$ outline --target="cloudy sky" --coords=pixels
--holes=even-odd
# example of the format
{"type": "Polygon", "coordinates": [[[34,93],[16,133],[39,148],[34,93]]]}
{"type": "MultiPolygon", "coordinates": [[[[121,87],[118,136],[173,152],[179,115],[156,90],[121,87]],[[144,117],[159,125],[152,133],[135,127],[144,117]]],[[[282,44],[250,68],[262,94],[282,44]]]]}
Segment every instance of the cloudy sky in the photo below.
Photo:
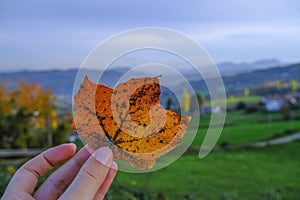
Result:
{"type": "Polygon", "coordinates": [[[31,0],[22,1],[12,0],[0,0],[0,71],[11,71],[27,69],[64,69],[78,67],[91,50],[100,42],[113,35],[129,29],[145,27],[159,27],[173,29],[190,37],[205,48],[215,62],[233,61],[238,62],[269,58],[276,58],[284,62],[295,62],[300,61],[300,0],[254,0],[250,1],[232,0],[218,0],[214,1],[204,0],[196,0],[186,1],[178,0],[166,1],[156,0],[152,1],[130,0],[96,0],[86,1],[82,0],[74,1],[50,0],[37,1],[31,0]]]}

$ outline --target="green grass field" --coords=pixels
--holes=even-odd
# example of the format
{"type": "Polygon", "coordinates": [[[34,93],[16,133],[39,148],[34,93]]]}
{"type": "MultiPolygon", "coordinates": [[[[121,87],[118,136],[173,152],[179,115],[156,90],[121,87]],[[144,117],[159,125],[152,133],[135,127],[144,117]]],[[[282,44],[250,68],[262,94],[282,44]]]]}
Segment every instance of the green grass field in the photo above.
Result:
{"type": "Polygon", "coordinates": [[[137,174],[119,173],[107,198],[116,199],[300,199],[300,184],[299,180],[300,174],[300,162],[298,154],[300,147],[300,142],[293,142],[293,143],[277,146],[268,147],[263,149],[244,150],[240,151],[213,152],[203,159],[199,159],[196,153],[186,154],[169,166],[161,170],[144,174],[137,174]]]}
{"type": "MultiPolygon", "coordinates": [[[[286,144],[261,148],[255,148],[248,146],[253,143],[276,137],[280,137],[298,132],[300,132],[300,122],[299,117],[300,115],[299,110],[291,113],[292,117],[291,120],[283,120],[281,113],[270,113],[258,112],[247,114],[241,111],[228,112],[226,118],[225,126],[215,148],[208,156],[203,159],[198,159],[198,151],[206,133],[210,118],[210,116],[201,116],[199,129],[190,149],[183,156],[167,167],[157,171],[143,174],[134,174],[119,172],[106,198],[116,200],[146,200],[150,199],[159,200],[185,199],[190,200],[197,199],[228,200],[241,199],[260,200],[265,199],[269,200],[286,199],[300,199],[300,161],[299,157],[300,149],[300,141],[296,141],[286,144]],[[221,148],[221,144],[226,142],[230,148],[221,148]]],[[[0,195],[2,194],[12,174],[7,170],[7,166],[11,166],[16,168],[20,164],[8,163],[5,161],[0,162],[0,195]]],[[[197,128],[196,124],[192,124],[192,127],[197,128]]]]}
{"type": "Polygon", "coordinates": [[[231,97],[230,99],[230,96],[227,100],[227,104],[236,104],[240,102],[249,103],[255,104],[261,101],[262,99],[262,97],[260,96],[241,96],[237,97],[231,97]]]}
{"type": "MultiPolygon", "coordinates": [[[[252,143],[272,138],[278,136],[276,135],[282,136],[293,133],[300,132],[300,126],[299,113],[295,111],[292,114],[294,119],[288,120],[282,120],[282,117],[280,113],[264,113],[258,112],[249,114],[245,114],[242,110],[237,112],[228,112],[226,118],[225,125],[223,129],[222,133],[218,141],[218,145],[224,142],[226,142],[231,145],[236,146],[243,146],[252,143]]],[[[198,147],[202,143],[207,131],[208,124],[211,117],[207,115],[200,118],[200,128],[193,142],[192,147],[198,147]]]]}
{"type": "MultiPolygon", "coordinates": [[[[255,104],[259,103],[262,99],[262,96],[240,96],[236,97],[228,97],[226,100],[227,105],[234,105],[240,102],[243,102],[249,104],[255,104]]],[[[224,101],[216,100],[213,102],[208,101],[204,103],[204,106],[210,106],[212,102],[213,105],[217,105],[223,102],[224,101]]]]}
{"type": "Polygon", "coordinates": [[[198,159],[198,150],[206,133],[210,116],[203,116],[200,120],[200,128],[192,144],[193,150],[189,151],[171,165],[161,170],[144,174],[131,174],[120,172],[117,177],[106,199],[224,199],[300,199],[300,183],[298,180],[300,176],[300,160],[298,155],[300,151],[300,142],[295,141],[291,143],[263,148],[250,148],[249,144],[275,137],[282,136],[300,131],[300,122],[296,111],[292,113],[294,118],[288,121],[282,120],[281,113],[259,113],[246,114],[243,112],[240,111],[236,112],[228,112],[226,119],[225,126],[221,135],[213,152],[203,159],[198,159]],[[227,142],[230,146],[229,150],[225,150],[219,147],[222,142],[227,142]]]}

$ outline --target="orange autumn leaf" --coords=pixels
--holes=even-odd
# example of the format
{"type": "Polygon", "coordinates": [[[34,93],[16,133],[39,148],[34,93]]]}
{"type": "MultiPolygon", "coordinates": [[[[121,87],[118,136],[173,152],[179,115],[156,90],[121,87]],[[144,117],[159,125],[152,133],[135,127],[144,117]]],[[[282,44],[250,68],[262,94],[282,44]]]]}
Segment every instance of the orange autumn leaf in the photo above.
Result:
{"type": "Polygon", "coordinates": [[[86,77],[74,99],[76,114],[72,126],[84,141],[92,148],[96,149],[104,146],[108,146],[112,149],[115,159],[127,160],[133,167],[144,169],[153,167],[157,158],[169,152],[179,145],[185,133],[191,118],[192,117],[181,117],[173,111],[161,109],[159,100],[160,92],[160,87],[158,78],[142,78],[132,79],[126,82],[119,84],[114,90],[103,85],[93,83],[86,77]]]}

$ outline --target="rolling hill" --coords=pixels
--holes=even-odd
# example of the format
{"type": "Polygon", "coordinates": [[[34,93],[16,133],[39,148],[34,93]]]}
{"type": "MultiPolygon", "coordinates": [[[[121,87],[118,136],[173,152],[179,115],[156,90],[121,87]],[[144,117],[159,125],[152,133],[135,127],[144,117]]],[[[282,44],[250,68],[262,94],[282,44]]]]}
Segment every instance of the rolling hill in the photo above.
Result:
{"type": "MultiPolygon", "coordinates": [[[[70,100],[72,95],[73,86],[77,71],[77,69],[72,69],[68,70],[61,70],[39,71],[30,71],[10,72],[0,73],[0,82],[6,80],[8,83],[8,88],[12,88],[16,85],[18,81],[27,82],[33,82],[38,84],[47,89],[53,90],[54,94],[58,96],[66,98],[70,100]]],[[[283,67],[277,67],[260,70],[256,70],[251,72],[239,74],[232,76],[224,76],[223,80],[228,94],[234,94],[240,92],[244,87],[250,88],[255,86],[266,82],[270,82],[278,80],[296,80],[300,83],[300,62],[295,64],[291,64],[283,67]]],[[[113,87],[117,81],[122,75],[124,71],[116,70],[110,70],[105,73],[104,79],[102,79],[102,83],[104,83],[110,87],[113,87]]],[[[191,84],[195,90],[200,92],[205,89],[205,85],[204,81],[201,80],[197,81],[192,81],[191,84]]],[[[91,76],[95,76],[96,72],[95,70],[91,70],[85,73],[91,76]]]]}

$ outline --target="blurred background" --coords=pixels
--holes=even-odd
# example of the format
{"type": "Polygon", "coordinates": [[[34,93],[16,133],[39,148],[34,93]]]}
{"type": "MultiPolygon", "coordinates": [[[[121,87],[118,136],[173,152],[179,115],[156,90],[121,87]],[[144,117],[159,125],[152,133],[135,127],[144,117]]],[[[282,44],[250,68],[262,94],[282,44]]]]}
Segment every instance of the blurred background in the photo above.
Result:
{"type": "MultiPolygon", "coordinates": [[[[205,49],[217,66],[223,78],[227,96],[227,109],[221,106],[213,106],[218,102],[211,102],[204,82],[200,79],[191,83],[197,95],[191,95],[189,91],[183,91],[180,100],[186,115],[194,115],[196,100],[200,107],[201,118],[199,124],[194,124],[193,128],[197,129],[197,135],[188,151],[179,159],[169,166],[161,170],[143,174],[132,174],[120,172],[107,195],[106,199],[243,199],[300,199],[300,160],[298,154],[300,150],[300,23],[300,2],[296,0],[270,0],[245,2],[236,0],[201,1],[123,1],[119,0],[103,1],[59,1],[55,0],[33,1],[1,0],[0,5],[0,158],[0,194],[3,193],[10,179],[21,164],[44,149],[65,142],[73,142],[82,148],[82,143],[77,135],[73,134],[70,125],[72,121],[72,93],[74,80],[78,69],[91,50],[100,42],[111,36],[132,28],[155,27],[174,29],[193,39],[205,49]],[[203,159],[198,159],[198,152],[208,128],[211,114],[215,114],[227,112],[224,129],[212,153],[203,159]]],[[[136,64],[136,59],[143,59],[147,53],[122,58],[115,68],[109,71],[106,85],[114,85],[113,79],[136,64]]],[[[178,101],[167,93],[161,96],[162,105],[168,109],[179,110],[178,101]]],[[[172,66],[182,69],[186,76],[191,76],[192,72],[185,70],[182,64],[175,59],[172,66]]],[[[92,66],[89,73],[102,70],[101,66],[92,66]]],[[[159,56],[161,60],[170,60],[169,56],[159,56]]]]}

